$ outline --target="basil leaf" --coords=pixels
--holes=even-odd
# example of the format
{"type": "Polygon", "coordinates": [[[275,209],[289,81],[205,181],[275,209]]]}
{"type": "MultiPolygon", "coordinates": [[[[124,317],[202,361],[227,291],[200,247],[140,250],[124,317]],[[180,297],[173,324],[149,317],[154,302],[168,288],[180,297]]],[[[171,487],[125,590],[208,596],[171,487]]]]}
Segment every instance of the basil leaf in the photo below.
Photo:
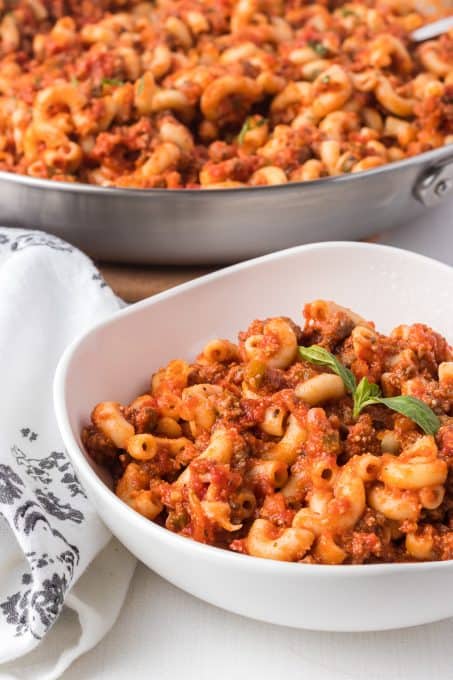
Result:
{"type": "Polygon", "coordinates": [[[374,398],[379,397],[381,393],[379,386],[374,383],[370,383],[366,377],[363,377],[359,383],[353,395],[354,402],[353,417],[357,418],[363,408],[367,405],[374,403],[374,398]]]}
{"type": "Polygon", "coordinates": [[[102,78],[101,83],[102,86],[120,86],[124,84],[124,81],[114,78],[110,78],[104,77],[106,78],[102,78]]]}
{"type": "Polygon", "coordinates": [[[245,121],[238,135],[237,140],[238,144],[242,145],[244,141],[245,136],[249,131],[262,126],[268,122],[268,119],[262,118],[256,120],[252,117],[248,117],[245,121]]]}
{"type": "Polygon", "coordinates": [[[413,396],[398,396],[388,398],[378,397],[376,401],[401,414],[411,419],[427,434],[432,435],[436,434],[440,427],[441,423],[438,417],[427,404],[413,396]]]}
{"type": "Polygon", "coordinates": [[[347,390],[352,394],[354,402],[353,417],[357,418],[362,410],[366,407],[375,404],[381,404],[411,419],[427,434],[434,435],[440,427],[441,423],[436,414],[422,401],[412,396],[382,397],[380,388],[377,384],[369,382],[366,377],[362,378],[358,385],[354,375],[349,369],[342,365],[334,355],[317,344],[310,347],[299,347],[300,356],[305,360],[315,365],[328,367],[342,379],[347,390]]]}
{"type": "Polygon", "coordinates": [[[309,47],[314,51],[321,57],[325,57],[328,53],[328,49],[324,46],[322,42],[311,40],[309,40],[308,43],[309,47]]]}
{"type": "Polygon", "coordinates": [[[342,379],[347,390],[353,395],[357,387],[354,374],[347,368],[341,364],[335,356],[323,348],[317,345],[313,345],[310,347],[299,347],[299,352],[302,358],[312,364],[328,367],[342,379]]]}
{"type": "Polygon", "coordinates": [[[251,129],[251,122],[249,118],[247,118],[244,123],[241,129],[237,138],[238,143],[241,145],[243,144],[246,133],[251,129]]]}

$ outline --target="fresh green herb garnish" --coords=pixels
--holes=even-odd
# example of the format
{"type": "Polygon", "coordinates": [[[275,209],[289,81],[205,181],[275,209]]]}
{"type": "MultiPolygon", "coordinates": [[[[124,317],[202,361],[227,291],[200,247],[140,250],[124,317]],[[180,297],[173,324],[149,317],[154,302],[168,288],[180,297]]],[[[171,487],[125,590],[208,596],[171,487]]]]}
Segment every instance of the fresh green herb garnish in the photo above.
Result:
{"type": "Polygon", "coordinates": [[[344,17],[351,16],[355,16],[355,12],[347,8],[342,8],[340,11],[342,16],[344,17]]]}
{"type": "Polygon", "coordinates": [[[143,94],[144,90],[144,77],[141,77],[138,83],[137,88],[137,95],[140,96],[143,94]]]}
{"type": "Polygon", "coordinates": [[[101,85],[104,86],[120,86],[124,84],[124,82],[118,79],[112,78],[103,78],[101,81],[101,85]]]}
{"type": "Polygon", "coordinates": [[[381,393],[378,385],[374,383],[370,383],[366,377],[363,377],[359,383],[353,395],[354,406],[353,411],[353,417],[357,418],[364,407],[377,402],[373,400],[379,397],[381,393]]]}
{"type": "Polygon", "coordinates": [[[244,138],[248,131],[252,129],[250,123],[250,118],[246,118],[244,124],[241,128],[241,130],[239,134],[238,135],[238,144],[242,144],[244,142],[244,138]]]}
{"type": "Polygon", "coordinates": [[[381,404],[411,419],[427,434],[434,435],[438,430],[440,426],[440,420],[432,410],[422,401],[412,396],[407,395],[386,398],[381,396],[381,392],[379,386],[369,382],[366,378],[362,378],[358,386],[356,395],[354,395],[354,417],[358,416],[362,409],[370,405],[377,404],[381,404]]]}
{"type": "Polygon", "coordinates": [[[328,49],[321,42],[317,41],[308,41],[308,44],[319,56],[324,57],[328,54],[328,49]]]}
{"type": "Polygon", "coordinates": [[[347,391],[353,395],[357,387],[355,376],[351,371],[338,361],[336,357],[328,351],[317,345],[313,345],[310,347],[299,347],[299,352],[302,358],[312,364],[322,366],[328,367],[342,379],[347,391]]]}
{"type": "Polygon", "coordinates": [[[379,386],[374,383],[370,383],[365,376],[357,385],[355,377],[351,371],[340,363],[335,356],[323,348],[316,345],[309,347],[299,347],[299,353],[303,359],[313,364],[328,367],[342,379],[347,391],[353,396],[353,417],[357,418],[363,409],[374,404],[381,404],[413,420],[426,434],[433,435],[437,432],[440,426],[440,421],[436,414],[422,401],[412,396],[383,397],[379,386]]]}
{"type": "Polygon", "coordinates": [[[351,171],[353,167],[354,163],[355,163],[359,160],[353,157],[347,157],[344,161],[341,166],[341,171],[345,173],[347,173],[351,171]]]}
{"type": "Polygon", "coordinates": [[[325,84],[329,83],[330,81],[330,77],[329,75],[325,75],[321,78],[321,82],[325,84]]]}
{"type": "Polygon", "coordinates": [[[238,144],[242,145],[244,141],[245,136],[249,131],[262,126],[267,123],[267,119],[263,118],[256,120],[249,117],[245,121],[241,129],[237,138],[238,144]]]}
{"type": "Polygon", "coordinates": [[[237,140],[240,145],[242,145],[246,134],[251,129],[250,120],[251,119],[247,118],[244,123],[239,133],[237,140]]]}

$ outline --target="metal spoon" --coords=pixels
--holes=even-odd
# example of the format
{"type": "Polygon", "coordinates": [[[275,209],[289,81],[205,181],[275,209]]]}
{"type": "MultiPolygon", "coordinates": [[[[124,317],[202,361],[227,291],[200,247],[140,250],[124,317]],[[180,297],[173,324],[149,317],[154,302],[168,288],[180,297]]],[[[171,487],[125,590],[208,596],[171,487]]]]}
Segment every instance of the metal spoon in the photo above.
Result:
{"type": "Polygon", "coordinates": [[[412,41],[417,42],[422,42],[438,36],[453,28],[453,15],[436,21],[417,29],[410,34],[412,41]]]}

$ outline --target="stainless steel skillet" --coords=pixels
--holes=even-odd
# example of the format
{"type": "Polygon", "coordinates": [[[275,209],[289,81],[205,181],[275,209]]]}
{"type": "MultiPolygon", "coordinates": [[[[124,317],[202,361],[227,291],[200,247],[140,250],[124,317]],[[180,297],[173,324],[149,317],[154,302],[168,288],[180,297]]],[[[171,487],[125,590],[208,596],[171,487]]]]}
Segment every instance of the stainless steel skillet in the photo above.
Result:
{"type": "Polygon", "coordinates": [[[63,183],[0,172],[0,223],[9,226],[40,229],[55,234],[76,245],[97,259],[127,263],[204,264],[236,261],[306,242],[364,237],[408,221],[453,192],[453,144],[417,156],[361,173],[286,185],[218,190],[127,190],[72,183],[63,183]]]}

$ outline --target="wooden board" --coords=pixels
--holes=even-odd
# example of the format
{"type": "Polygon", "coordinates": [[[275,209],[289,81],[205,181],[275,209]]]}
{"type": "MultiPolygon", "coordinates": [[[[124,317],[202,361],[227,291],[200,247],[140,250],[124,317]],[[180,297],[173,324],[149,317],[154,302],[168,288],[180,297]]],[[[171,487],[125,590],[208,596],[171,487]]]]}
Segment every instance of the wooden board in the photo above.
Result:
{"type": "Polygon", "coordinates": [[[118,296],[129,303],[135,302],[210,272],[215,268],[167,267],[150,266],[146,267],[108,264],[97,264],[105,280],[118,296]]]}

